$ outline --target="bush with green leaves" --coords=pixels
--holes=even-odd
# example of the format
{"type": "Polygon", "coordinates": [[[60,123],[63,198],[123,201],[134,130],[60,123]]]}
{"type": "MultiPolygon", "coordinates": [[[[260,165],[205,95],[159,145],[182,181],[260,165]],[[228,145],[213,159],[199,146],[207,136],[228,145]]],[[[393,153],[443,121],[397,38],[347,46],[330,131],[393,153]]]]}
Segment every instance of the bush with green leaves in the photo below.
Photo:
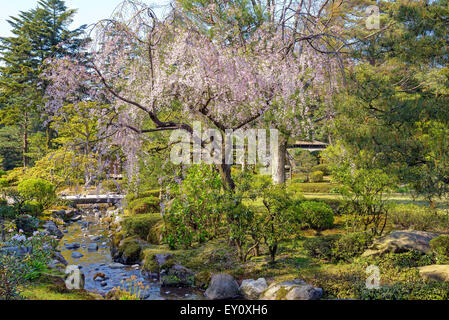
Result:
{"type": "Polygon", "coordinates": [[[324,181],[324,173],[321,171],[315,171],[311,173],[310,177],[310,181],[313,183],[319,183],[324,181]]]}
{"type": "Polygon", "coordinates": [[[334,214],[332,208],[328,205],[322,202],[304,201],[295,205],[294,209],[296,218],[301,224],[306,226],[312,229],[319,231],[330,229],[334,226],[334,214]]]}
{"type": "Polygon", "coordinates": [[[219,174],[210,165],[195,165],[188,169],[183,180],[171,185],[169,189],[169,195],[171,202],[164,215],[165,227],[165,241],[172,249],[180,247],[188,248],[195,242],[203,243],[207,240],[214,238],[219,233],[221,225],[221,214],[219,209],[223,196],[223,188],[222,181],[219,174]]]}
{"type": "Polygon", "coordinates": [[[326,164],[321,164],[312,168],[312,172],[320,171],[322,172],[324,176],[329,176],[331,173],[331,171],[328,165],[326,164]]]}
{"type": "Polygon", "coordinates": [[[226,216],[226,220],[227,224],[229,241],[235,245],[239,254],[239,258],[241,262],[246,262],[251,253],[258,255],[259,248],[261,243],[261,226],[259,217],[248,207],[242,204],[241,199],[234,197],[229,197],[224,203],[221,208],[221,210],[226,216]]]}
{"type": "Polygon", "coordinates": [[[430,208],[413,204],[399,204],[392,209],[390,215],[390,223],[396,228],[409,230],[410,229],[422,231],[428,231],[445,232],[449,231],[449,215],[445,212],[430,208]]]}
{"type": "Polygon", "coordinates": [[[291,208],[293,201],[290,194],[286,191],[285,186],[281,185],[270,185],[259,190],[265,210],[260,213],[260,220],[261,232],[265,243],[268,247],[272,263],[274,263],[281,242],[288,238],[293,232],[296,226],[296,221],[291,208]]]}
{"type": "Polygon", "coordinates": [[[17,216],[18,212],[17,211],[14,207],[0,205],[0,218],[9,219],[13,219],[17,216]]]}
{"type": "Polygon", "coordinates": [[[38,230],[40,222],[40,220],[36,218],[29,215],[22,214],[15,219],[15,223],[18,230],[23,230],[24,234],[29,236],[33,234],[34,232],[38,230]]]}
{"type": "Polygon", "coordinates": [[[435,238],[430,241],[430,245],[433,252],[438,263],[449,263],[449,235],[442,235],[435,238]]]}
{"type": "Polygon", "coordinates": [[[157,198],[150,196],[151,197],[141,198],[132,201],[128,206],[128,207],[132,212],[134,215],[160,212],[160,202],[159,198],[157,198]]]}
{"type": "Polygon", "coordinates": [[[370,233],[362,232],[358,232],[356,233],[351,233],[345,234],[340,237],[333,243],[332,250],[332,261],[349,261],[353,258],[359,256],[371,245],[373,241],[373,237],[370,233]]]}
{"type": "Polygon", "coordinates": [[[312,238],[309,238],[304,242],[303,246],[306,251],[310,256],[321,260],[330,261],[332,260],[334,244],[338,239],[340,237],[337,235],[332,235],[330,236],[324,236],[312,238]]]}
{"type": "Polygon", "coordinates": [[[17,185],[17,190],[21,197],[26,201],[35,201],[41,205],[43,209],[47,209],[56,203],[57,199],[56,190],[55,186],[49,181],[37,178],[39,179],[30,179],[24,180],[17,185]]]}

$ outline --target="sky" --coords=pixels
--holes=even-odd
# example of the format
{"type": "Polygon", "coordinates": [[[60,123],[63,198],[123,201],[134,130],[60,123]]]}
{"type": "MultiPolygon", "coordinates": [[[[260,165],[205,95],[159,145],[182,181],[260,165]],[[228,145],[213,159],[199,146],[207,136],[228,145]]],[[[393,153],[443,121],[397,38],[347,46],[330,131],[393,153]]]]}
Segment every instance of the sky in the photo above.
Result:
{"type": "MultiPolygon", "coordinates": [[[[84,24],[92,24],[101,19],[110,17],[115,8],[123,1],[121,0],[66,0],[67,7],[78,9],[78,12],[71,27],[74,29],[84,24]]],[[[10,16],[16,16],[21,11],[26,11],[35,7],[36,7],[38,0],[0,0],[0,36],[5,37],[10,36],[10,26],[7,22],[10,16]]],[[[151,1],[143,1],[157,5],[163,5],[169,2],[166,0],[155,0],[151,1]]]]}

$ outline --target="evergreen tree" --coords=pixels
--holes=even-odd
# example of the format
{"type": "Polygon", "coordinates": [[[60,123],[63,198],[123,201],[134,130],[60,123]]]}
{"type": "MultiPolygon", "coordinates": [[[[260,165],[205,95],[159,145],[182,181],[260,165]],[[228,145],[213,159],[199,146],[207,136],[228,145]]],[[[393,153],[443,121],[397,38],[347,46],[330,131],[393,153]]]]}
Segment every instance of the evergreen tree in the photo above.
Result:
{"type": "MultiPolygon", "coordinates": [[[[80,36],[84,30],[84,26],[73,31],[68,29],[77,10],[67,8],[63,0],[41,0],[35,9],[20,13],[17,17],[12,17],[8,22],[12,28],[12,36],[0,38],[0,50],[2,63],[0,70],[0,123],[7,125],[16,125],[22,128],[22,144],[23,164],[26,168],[29,164],[29,140],[30,130],[33,122],[45,122],[40,113],[46,84],[40,78],[42,67],[46,59],[50,57],[70,55],[82,44],[80,36]]],[[[46,127],[47,149],[51,146],[52,135],[48,122],[46,127]]]]}

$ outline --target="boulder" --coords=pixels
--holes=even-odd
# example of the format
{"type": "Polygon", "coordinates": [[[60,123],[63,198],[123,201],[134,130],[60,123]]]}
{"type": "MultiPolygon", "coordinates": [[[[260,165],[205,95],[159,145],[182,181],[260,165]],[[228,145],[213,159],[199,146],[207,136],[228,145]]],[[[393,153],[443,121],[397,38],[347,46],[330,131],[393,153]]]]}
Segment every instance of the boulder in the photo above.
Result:
{"type": "Polygon", "coordinates": [[[120,263],[112,263],[107,266],[111,269],[122,269],[126,267],[126,266],[120,263]]]}
{"type": "Polygon", "coordinates": [[[165,286],[194,286],[194,273],[190,270],[179,264],[176,264],[169,269],[161,278],[162,284],[165,286]]]}
{"type": "Polygon", "coordinates": [[[68,264],[66,260],[60,252],[55,252],[54,255],[54,259],[58,261],[60,263],[65,266],[69,265],[68,264]]]}
{"type": "Polygon", "coordinates": [[[67,289],[72,290],[79,290],[84,289],[85,281],[85,277],[83,273],[80,269],[79,266],[73,265],[68,265],[65,270],[66,278],[65,282],[67,289]]]}
{"type": "Polygon", "coordinates": [[[261,279],[255,280],[251,279],[243,281],[240,287],[240,291],[243,296],[247,299],[251,300],[255,300],[259,299],[260,295],[268,288],[268,284],[264,278],[259,278],[261,279]]]}
{"type": "Polygon", "coordinates": [[[321,298],[323,294],[323,290],[321,288],[317,288],[307,284],[303,281],[298,279],[293,281],[287,281],[280,283],[275,283],[269,286],[267,290],[263,294],[260,299],[263,300],[317,300],[321,298]]]}
{"type": "Polygon", "coordinates": [[[67,244],[67,242],[65,245],[66,249],[71,250],[76,250],[80,248],[82,246],[78,243],[71,243],[67,244]]]}
{"type": "Polygon", "coordinates": [[[401,253],[409,251],[414,250],[424,253],[429,253],[431,250],[430,245],[430,241],[440,235],[422,231],[406,230],[408,231],[392,231],[389,235],[376,240],[370,248],[362,254],[364,257],[381,255],[385,253],[401,253]]]}
{"type": "Polygon", "coordinates": [[[429,280],[433,280],[442,282],[445,281],[449,281],[449,265],[428,265],[430,266],[426,266],[418,268],[421,275],[424,279],[429,280]]]}
{"type": "Polygon", "coordinates": [[[44,225],[45,232],[49,234],[50,235],[57,237],[58,239],[62,239],[64,236],[64,235],[59,229],[56,224],[52,221],[47,221],[44,225]]]}
{"type": "Polygon", "coordinates": [[[233,298],[237,296],[239,291],[239,286],[237,282],[231,275],[227,274],[217,274],[213,275],[209,286],[205,294],[208,299],[213,300],[220,300],[229,299],[233,298]]]}
{"type": "Polygon", "coordinates": [[[73,252],[71,256],[73,259],[79,259],[83,257],[84,255],[78,252],[73,252]]]}
{"type": "Polygon", "coordinates": [[[94,243],[90,243],[87,248],[89,252],[90,251],[98,251],[99,247],[98,248],[98,244],[94,243]]]}

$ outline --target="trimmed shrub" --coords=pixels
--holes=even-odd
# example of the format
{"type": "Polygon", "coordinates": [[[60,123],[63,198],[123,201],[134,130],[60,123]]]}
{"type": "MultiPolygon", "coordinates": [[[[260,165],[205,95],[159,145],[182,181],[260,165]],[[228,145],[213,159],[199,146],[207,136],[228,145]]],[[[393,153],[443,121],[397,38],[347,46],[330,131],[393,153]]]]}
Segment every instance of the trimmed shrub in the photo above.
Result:
{"type": "Polygon", "coordinates": [[[137,236],[144,240],[148,240],[152,228],[161,223],[162,219],[161,215],[158,213],[152,213],[154,214],[149,214],[133,216],[126,218],[122,223],[123,229],[127,236],[137,236]]]}
{"type": "Polygon", "coordinates": [[[22,212],[23,212],[26,214],[28,214],[34,217],[38,217],[42,215],[43,209],[43,205],[36,201],[27,201],[22,208],[22,212]]]}
{"type": "Polygon", "coordinates": [[[316,172],[312,172],[310,176],[310,181],[313,183],[319,183],[324,181],[324,173],[321,171],[314,171],[316,172]]]}
{"type": "Polygon", "coordinates": [[[349,261],[353,258],[360,255],[371,245],[373,241],[373,237],[369,233],[361,232],[353,233],[345,234],[338,239],[333,245],[332,252],[332,261],[349,261]]]}
{"type": "Polygon", "coordinates": [[[2,170],[0,170],[0,178],[1,178],[7,174],[6,171],[2,170]]]}
{"type": "Polygon", "coordinates": [[[309,228],[319,231],[321,231],[332,228],[334,225],[334,214],[332,208],[328,205],[322,202],[305,201],[299,204],[299,209],[296,216],[300,223],[306,224],[309,228]]]}
{"type": "Polygon", "coordinates": [[[149,213],[160,212],[160,202],[158,198],[152,197],[146,197],[148,198],[143,198],[137,199],[131,202],[128,207],[132,212],[134,215],[145,214],[149,213]]]}

